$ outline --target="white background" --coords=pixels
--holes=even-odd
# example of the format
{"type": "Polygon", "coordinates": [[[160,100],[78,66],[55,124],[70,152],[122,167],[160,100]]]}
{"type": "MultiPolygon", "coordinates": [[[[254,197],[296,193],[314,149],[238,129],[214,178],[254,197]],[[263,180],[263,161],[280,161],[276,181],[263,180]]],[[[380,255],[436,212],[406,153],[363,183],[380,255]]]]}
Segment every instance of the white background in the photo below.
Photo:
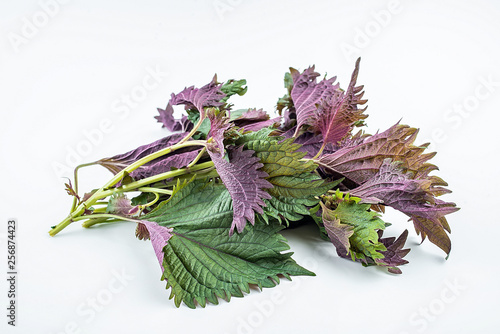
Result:
{"type": "MultiPolygon", "coordinates": [[[[1,331],[11,333],[195,333],[328,333],[491,333],[499,331],[498,240],[500,233],[498,213],[498,105],[500,101],[499,3],[494,1],[401,1],[392,5],[387,1],[264,1],[242,0],[199,1],[68,1],[63,4],[43,1],[2,1],[0,5],[0,29],[1,196],[0,204],[2,271],[6,271],[6,223],[9,218],[18,219],[18,327],[6,326],[7,284],[3,278],[0,285],[1,331]],[[285,93],[282,78],[290,65],[301,70],[314,63],[318,72],[337,75],[342,86],[346,87],[357,56],[362,56],[359,83],[364,84],[369,107],[368,132],[384,130],[399,120],[422,129],[416,143],[430,141],[439,154],[433,159],[454,192],[444,199],[456,202],[463,209],[449,217],[453,250],[447,262],[439,249],[427,241],[418,246],[420,240],[404,216],[389,211],[384,220],[393,223],[387,234],[395,235],[409,228],[410,264],[402,267],[403,275],[397,276],[337,258],[331,245],[320,241],[313,226],[284,232],[299,263],[316,272],[317,277],[299,277],[271,289],[194,310],[181,306],[178,310],[168,298],[151,245],[134,237],[134,224],[120,224],[84,230],[76,223],[52,239],[46,232],[68,214],[72,198],[65,194],[62,176],[71,176],[68,165],[91,161],[125,151],[168,134],[154,119],[157,107],[165,107],[170,94],[190,85],[203,86],[216,72],[220,80],[247,78],[249,90],[246,96],[233,99],[237,107],[261,107],[273,113],[277,99],[285,93]],[[153,70],[161,72],[146,90],[140,88],[153,70]],[[90,305],[92,298],[106,302],[95,311],[90,305]],[[136,99],[128,108],[121,100],[134,94],[136,99]],[[115,277],[126,273],[122,283],[115,277]]],[[[81,173],[81,188],[89,190],[99,186],[111,176],[108,172],[95,166],[81,173]]]]}

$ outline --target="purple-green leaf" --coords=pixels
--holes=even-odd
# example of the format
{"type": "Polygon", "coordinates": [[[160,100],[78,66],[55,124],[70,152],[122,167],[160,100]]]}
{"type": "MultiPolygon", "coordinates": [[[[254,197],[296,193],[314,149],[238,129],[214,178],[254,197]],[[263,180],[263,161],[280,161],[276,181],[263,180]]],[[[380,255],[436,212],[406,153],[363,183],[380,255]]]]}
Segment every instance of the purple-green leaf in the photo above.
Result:
{"type": "Polygon", "coordinates": [[[247,220],[253,225],[255,221],[255,212],[263,214],[262,206],[266,206],[262,199],[270,199],[272,196],[263,189],[268,188],[273,188],[272,184],[265,180],[268,174],[259,170],[263,165],[258,157],[253,156],[254,151],[250,150],[243,150],[243,146],[236,148],[233,147],[228,150],[228,160],[225,159],[224,138],[224,132],[230,128],[234,124],[228,123],[228,119],[219,114],[217,115],[212,111],[208,114],[211,124],[211,129],[209,134],[215,141],[207,146],[207,150],[211,158],[222,181],[228,190],[233,202],[233,219],[230,231],[231,236],[235,228],[240,234],[243,230],[247,220]]]}
{"type": "Polygon", "coordinates": [[[350,245],[349,238],[353,235],[354,231],[354,227],[346,224],[341,223],[340,219],[335,216],[332,211],[325,206],[322,201],[320,201],[322,212],[322,218],[324,226],[329,238],[336,248],[338,253],[349,254],[350,245]]]}
{"type": "Polygon", "coordinates": [[[73,187],[71,180],[68,179],[68,183],[65,183],[65,189],[68,195],[75,197],[79,204],[81,201],[80,197],[77,193],[73,187]]]}
{"type": "Polygon", "coordinates": [[[432,181],[425,179],[411,179],[412,173],[406,172],[401,168],[402,162],[397,161],[393,162],[389,159],[385,159],[377,174],[360,186],[351,191],[352,196],[360,197],[364,203],[388,205],[408,215],[413,222],[417,233],[421,234],[423,241],[427,235],[430,241],[435,244],[449,255],[451,248],[451,242],[445,231],[450,232],[450,228],[446,220],[445,215],[458,211],[454,203],[442,201],[434,198],[432,190],[432,181]]]}
{"type": "Polygon", "coordinates": [[[129,215],[131,210],[133,209],[130,199],[126,198],[128,197],[122,193],[120,193],[110,197],[106,210],[106,213],[117,214],[115,215],[125,216],[129,215]]]}
{"type": "MultiPolygon", "coordinates": [[[[428,144],[418,146],[414,146],[413,143],[419,130],[405,125],[401,125],[398,123],[383,132],[372,136],[357,134],[354,137],[343,142],[341,147],[333,153],[323,155],[315,161],[328,173],[332,176],[345,177],[357,186],[362,184],[375,175],[386,158],[390,158],[394,161],[404,161],[404,167],[414,172],[416,176],[425,177],[438,167],[426,162],[436,154],[434,153],[422,154],[428,144]]],[[[435,177],[433,186],[445,185],[447,184],[443,181],[435,177]]],[[[435,189],[442,191],[442,188],[435,189]]]]}
{"type": "Polygon", "coordinates": [[[223,157],[225,153],[224,152],[224,134],[227,130],[233,126],[233,124],[228,122],[230,120],[221,114],[216,114],[214,110],[208,112],[208,117],[210,121],[211,127],[209,132],[208,137],[212,137],[214,143],[209,143],[207,146],[209,153],[211,153],[211,156],[216,153],[223,157]]]}

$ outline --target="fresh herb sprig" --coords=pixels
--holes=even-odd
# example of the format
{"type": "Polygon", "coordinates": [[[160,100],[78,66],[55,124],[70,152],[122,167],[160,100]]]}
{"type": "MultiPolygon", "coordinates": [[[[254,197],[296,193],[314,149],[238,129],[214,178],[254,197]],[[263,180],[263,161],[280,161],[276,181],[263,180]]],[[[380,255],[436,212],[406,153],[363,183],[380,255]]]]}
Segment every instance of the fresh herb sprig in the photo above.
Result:
{"type": "Polygon", "coordinates": [[[48,232],[54,236],[73,222],[82,221],[84,227],[125,221],[137,223],[136,237],[151,240],[165,280],[177,307],[183,302],[190,308],[249,293],[249,283],[264,287],[274,287],[281,277],[315,274],[296,264],[282,235],[278,233],[292,222],[305,223],[309,220],[317,224],[321,237],[334,245],[339,256],[354,260],[365,266],[378,266],[396,274],[402,273],[399,266],[408,263],[404,258],[410,249],[403,249],[408,235],[407,229],[398,238],[382,236],[389,224],[380,219],[387,205],[409,216],[422,240],[427,238],[449,255],[451,250],[450,229],[445,216],[458,210],[455,204],[436,198],[450,192],[441,178],[429,174],[438,167],[428,162],[436,153],[423,153],[429,144],[413,145],[419,130],[397,123],[385,131],[371,135],[353,129],[363,126],[366,118],[362,86],[356,86],[359,68],[359,58],[349,84],[344,91],[334,78],[319,80],[313,66],[301,72],[292,69],[285,76],[286,95],[278,100],[279,117],[272,118],[262,109],[233,109],[228,99],[234,95],[244,95],[247,89],[245,80],[231,80],[220,84],[216,78],[201,88],[190,87],[172,96],[165,109],[160,109],[156,119],[173,134],[125,153],[78,166],[75,170],[74,183],[66,182],[66,191],[74,198],[70,214],[48,232]],[[105,185],[81,196],[78,187],[78,169],[99,164],[114,174],[105,185]],[[176,120],[173,115],[175,105],[184,105],[186,114],[176,120]],[[130,192],[141,193],[129,199],[130,192]]]}

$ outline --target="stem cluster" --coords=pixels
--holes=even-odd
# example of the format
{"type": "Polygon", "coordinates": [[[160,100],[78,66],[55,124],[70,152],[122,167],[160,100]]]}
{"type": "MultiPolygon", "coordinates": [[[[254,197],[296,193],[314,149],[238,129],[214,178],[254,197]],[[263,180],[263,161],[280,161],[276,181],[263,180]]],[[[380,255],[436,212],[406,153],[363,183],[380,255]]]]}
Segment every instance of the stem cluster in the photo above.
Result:
{"type": "MultiPolygon", "coordinates": [[[[176,184],[172,182],[163,182],[158,185],[154,185],[169,178],[184,176],[188,177],[194,174],[200,174],[204,176],[211,175],[217,176],[214,170],[214,165],[212,161],[198,163],[201,157],[205,154],[207,141],[197,140],[189,140],[195,133],[205,118],[200,116],[200,119],[190,132],[178,143],[148,155],[136,161],[115,174],[109,181],[96,191],[87,199],[79,203],[75,196],[70,214],[62,221],[53,227],[49,232],[50,236],[54,236],[75,221],[86,220],[83,224],[85,228],[99,223],[115,221],[137,221],[137,219],[129,218],[105,213],[105,207],[99,208],[89,211],[89,209],[95,205],[105,205],[108,203],[102,200],[114,194],[136,191],[149,192],[155,194],[155,200],[143,206],[153,205],[158,199],[160,194],[167,195],[171,195],[173,191],[167,188],[176,184]],[[116,187],[117,184],[126,176],[135,170],[147,163],[177,150],[191,146],[203,146],[203,148],[193,161],[184,168],[166,172],[116,187]]],[[[79,168],[97,164],[95,163],[88,163],[76,167],[74,175],[75,191],[78,192],[78,180],[77,173],[79,168]]]]}

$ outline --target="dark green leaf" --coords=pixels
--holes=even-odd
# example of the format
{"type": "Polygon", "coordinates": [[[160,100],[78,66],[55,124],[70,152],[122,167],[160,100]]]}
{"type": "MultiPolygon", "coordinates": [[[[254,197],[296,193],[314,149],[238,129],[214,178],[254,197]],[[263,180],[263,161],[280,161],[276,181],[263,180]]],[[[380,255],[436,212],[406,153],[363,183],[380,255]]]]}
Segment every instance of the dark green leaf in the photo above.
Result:
{"type": "Polygon", "coordinates": [[[272,287],[279,283],[278,274],[288,278],[292,275],[315,275],[299,266],[291,258],[292,253],[280,253],[289,249],[284,238],[278,232],[283,227],[273,221],[269,225],[262,223],[259,218],[254,225],[247,225],[243,231],[230,237],[228,233],[232,220],[232,200],[227,190],[221,183],[193,181],[178,192],[171,199],[143,218],[173,229],[172,236],[164,250],[164,272],[162,279],[167,279],[167,288],[172,287],[171,298],[175,297],[175,303],[178,307],[182,301],[192,309],[196,306],[195,301],[203,307],[208,301],[217,305],[219,297],[229,300],[231,296],[243,297],[243,292],[249,292],[249,284],[255,284],[261,287],[272,287]]]}

